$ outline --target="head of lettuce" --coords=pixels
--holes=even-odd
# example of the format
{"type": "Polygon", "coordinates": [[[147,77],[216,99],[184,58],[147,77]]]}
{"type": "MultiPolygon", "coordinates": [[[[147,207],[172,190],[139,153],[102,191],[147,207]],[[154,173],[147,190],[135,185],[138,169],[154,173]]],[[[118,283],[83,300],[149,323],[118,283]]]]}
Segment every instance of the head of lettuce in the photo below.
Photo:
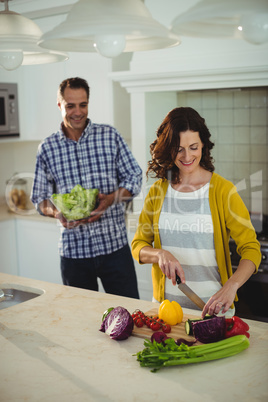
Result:
{"type": "Polygon", "coordinates": [[[68,221],[77,220],[83,219],[89,217],[91,213],[95,208],[99,192],[98,189],[85,189],[79,184],[72,189],[70,193],[60,194],[54,194],[51,196],[51,200],[55,206],[62,214],[68,221]]]}

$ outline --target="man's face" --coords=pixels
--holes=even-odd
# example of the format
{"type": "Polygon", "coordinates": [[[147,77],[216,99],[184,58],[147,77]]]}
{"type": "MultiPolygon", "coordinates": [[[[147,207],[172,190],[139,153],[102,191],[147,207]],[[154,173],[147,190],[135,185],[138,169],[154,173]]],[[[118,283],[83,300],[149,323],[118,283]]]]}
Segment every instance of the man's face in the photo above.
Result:
{"type": "Polygon", "coordinates": [[[72,89],[68,87],[64,90],[63,98],[58,104],[61,111],[64,125],[67,129],[69,128],[78,131],[83,131],[85,127],[88,114],[88,102],[87,95],[86,91],[82,88],[76,89],[72,89]]]}

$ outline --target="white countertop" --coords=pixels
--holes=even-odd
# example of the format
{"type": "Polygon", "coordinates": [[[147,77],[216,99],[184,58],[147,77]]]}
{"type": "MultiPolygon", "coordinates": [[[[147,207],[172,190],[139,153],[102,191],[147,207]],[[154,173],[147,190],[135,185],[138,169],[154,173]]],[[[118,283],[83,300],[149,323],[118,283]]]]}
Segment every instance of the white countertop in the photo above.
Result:
{"type": "MultiPolygon", "coordinates": [[[[266,401],[268,397],[267,363],[268,359],[268,323],[246,320],[250,326],[250,348],[235,356],[211,362],[162,369],[156,373],[151,373],[149,368],[141,368],[133,354],[143,349],[143,339],[133,336],[123,341],[112,340],[105,334],[99,331],[103,312],[109,307],[124,306],[131,314],[137,307],[145,312],[155,307],[154,303],[59,285],[4,274],[0,274],[0,288],[14,284],[18,288],[31,287],[44,290],[44,294],[34,299],[0,311],[0,354],[1,358],[0,379],[0,401],[76,401],[134,401],[177,401],[229,401],[266,401]]],[[[198,314],[197,311],[184,309],[187,314],[198,314]]]]}

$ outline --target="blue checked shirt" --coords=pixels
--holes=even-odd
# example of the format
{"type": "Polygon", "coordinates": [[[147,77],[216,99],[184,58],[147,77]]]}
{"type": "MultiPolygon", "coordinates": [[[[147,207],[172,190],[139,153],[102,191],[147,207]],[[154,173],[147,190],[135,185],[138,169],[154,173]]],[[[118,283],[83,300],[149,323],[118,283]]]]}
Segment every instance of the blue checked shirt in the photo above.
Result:
{"type": "MultiPolygon", "coordinates": [[[[68,193],[77,183],[86,188],[98,188],[100,193],[108,194],[114,192],[120,187],[128,189],[134,197],[140,192],[142,181],[142,171],[125,142],[116,129],[108,125],[93,124],[89,119],[88,124],[79,140],[74,141],[66,137],[61,129],[44,140],[38,148],[34,180],[31,199],[36,206],[44,200],[50,198],[53,193],[68,193]]],[[[98,221],[90,224],[84,224],[72,229],[66,229],[61,225],[61,234],[59,244],[60,255],[69,258],[87,258],[109,254],[125,246],[128,242],[124,214],[124,204],[120,203],[110,206],[98,221]]]]}

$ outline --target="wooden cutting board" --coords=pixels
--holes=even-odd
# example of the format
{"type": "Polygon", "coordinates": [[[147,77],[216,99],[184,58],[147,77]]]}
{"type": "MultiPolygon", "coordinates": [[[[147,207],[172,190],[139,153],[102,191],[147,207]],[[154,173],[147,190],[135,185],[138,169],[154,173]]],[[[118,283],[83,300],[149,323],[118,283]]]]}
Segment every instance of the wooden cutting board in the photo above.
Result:
{"type": "MultiPolygon", "coordinates": [[[[183,319],[181,323],[174,326],[171,326],[171,332],[167,334],[168,337],[172,337],[176,340],[180,338],[182,338],[189,341],[193,341],[196,339],[192,336],[190,336],[186,334],[185,329],[185,322],[189,319],[198,319],[199,317],[197,316],[184,314],[183,319]]],[[[145,324],[143,327],[139,328],[134,324],[134,328],[132,334],[133,335],[141,338],[145,338],[150,339],[154,331],[150,330],[145,324]]],[[[153,309],[146,312],[144,313],[148,316],[154,316],[158,315],[158,309],[153,309]]],[[[201,316],[200,314],[200,318],[201,320],[201,316]]],[[[198,341],[197,344],[199,343],[198,341]]]]}

